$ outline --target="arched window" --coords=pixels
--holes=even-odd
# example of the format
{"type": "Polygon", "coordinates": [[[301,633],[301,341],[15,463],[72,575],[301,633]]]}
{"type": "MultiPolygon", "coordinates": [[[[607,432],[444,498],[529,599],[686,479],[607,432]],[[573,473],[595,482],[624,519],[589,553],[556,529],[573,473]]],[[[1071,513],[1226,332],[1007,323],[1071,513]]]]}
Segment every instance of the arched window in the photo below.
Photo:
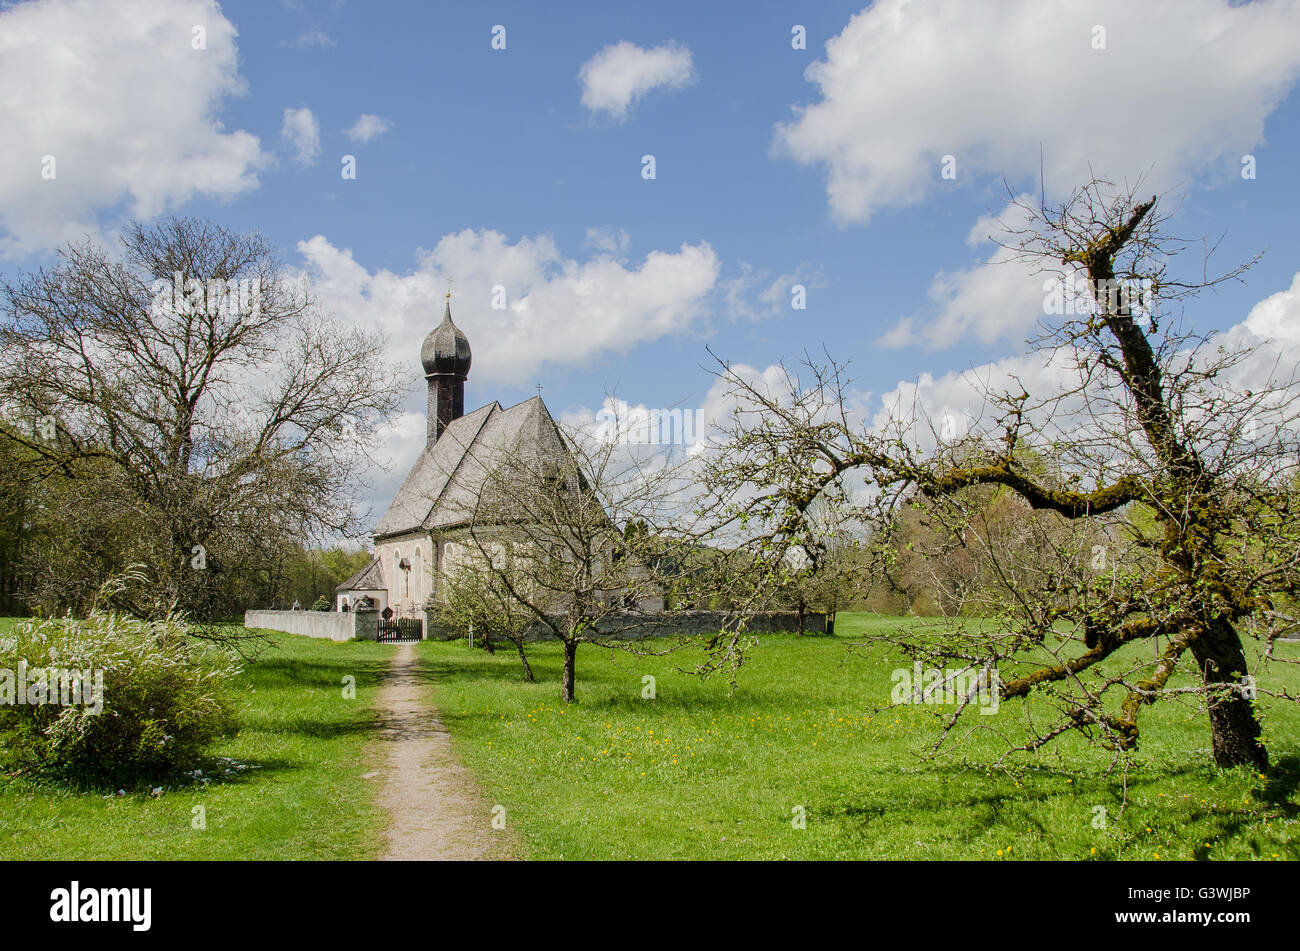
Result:
{"type": "Polygon", "coordinates": [[[413,567],[413,572],[415,577],[414,584],[414,597],[418,602],[423,596],[422,551],[418,546],[414,553],[412,561],[413,567]]]}

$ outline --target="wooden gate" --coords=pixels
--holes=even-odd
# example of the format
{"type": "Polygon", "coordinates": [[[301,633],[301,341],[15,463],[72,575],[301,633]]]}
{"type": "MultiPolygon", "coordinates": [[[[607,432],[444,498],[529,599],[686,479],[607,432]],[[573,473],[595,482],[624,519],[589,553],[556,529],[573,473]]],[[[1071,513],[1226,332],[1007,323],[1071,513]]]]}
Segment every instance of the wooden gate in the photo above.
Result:
{"type": "Polygon", "coordinates": [[[402,617],[394,617],[388,620],[378,619],[378,642],[401,643],[416,642],[423,639],[423,627],[424,623],[422,618],[402,617]]]}

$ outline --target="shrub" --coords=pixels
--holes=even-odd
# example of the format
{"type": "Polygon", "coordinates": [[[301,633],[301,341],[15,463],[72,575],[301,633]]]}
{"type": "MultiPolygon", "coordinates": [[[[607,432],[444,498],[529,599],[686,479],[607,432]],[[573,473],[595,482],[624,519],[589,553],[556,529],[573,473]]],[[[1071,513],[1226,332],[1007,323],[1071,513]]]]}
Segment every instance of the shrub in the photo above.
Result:
{"type": "Polygon", "coordinates": [[[316,601],[313,605],[312,610],[322,612],[327,612],[331,610],[331,602],[322,595],[316,601]]]}
{"type": "Polygon", "coordinates": [[[187,636],[185,623],[175,615],[151,622],[116,613],[94,612],[86,618],[31,619],[20,622],[8,636],[0,636],[0,767],[30,772],[54,773],[89,782],[133,780],[159,777],[195,762],[207,744],[230,727],[230,714],[220,692],[227,679],[239,671],[237,661],[226,652],[187,636]],[[83,685],[81,704],[67,704],[76,694],[52,697],[37,686],[37,698],[65,702],[22,703],[17,695],[20,667],[25,668],[29,686],[46,681],[39,672],[50,668],[92,672],[83,685]],[[93,689],[102,673],[102,692],[93,689]]]}

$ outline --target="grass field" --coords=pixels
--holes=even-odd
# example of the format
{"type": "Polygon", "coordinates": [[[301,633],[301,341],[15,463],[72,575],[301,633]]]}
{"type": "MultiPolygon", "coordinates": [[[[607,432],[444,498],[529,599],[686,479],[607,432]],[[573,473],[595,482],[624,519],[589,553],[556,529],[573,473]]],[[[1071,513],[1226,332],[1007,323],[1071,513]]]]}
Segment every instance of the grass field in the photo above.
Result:
{"type": "Polygon", "coordinates": [[[369,704],[393,648],[373,643],[333,643],[277,633],[274,646],[231,685],[240,733],[221,742],[213,752],[238,764],[209,763],[204,770],[208,785],[194,778],[155,797],[150,790],[76,792],[26,780],[0,780],[0,859],[368,859],[377,853],[383,818],[371,808],[372,783],[358,778],[367,771],[367,745],[375,718],[369,704]],[[356,699],[344,700],[341,682],[345,674],[356,677],[356,699]],[[206,830],[193,829],[196,806],[205,811],[206,830]]]}
{"type": "MultiPolygon", "coordinates": [[[[1104,776],[1109,757],[1070,739],[1014,773],[917,759],[935,721],[916,707],[871,718],[867,708],[887,702],[893,669],[907,664],[880,651],[849,657],[846,645],[873,625],[898,621],[841,615],[836,639],[764,635],[730,698],[725,681],[678,672],[692,657],[646,658],[583,646],[579,653],[576,706],[558,702],[559,647],[539,644],[529,652],[540,682],[523,684],[516,656],[503,650],[492,657],[458,642],[421,644],[442,714],[465,761],[502,805],[532,858],[857,859],[1300,859],[1300,710],[1265,705],[1266,737],[1275,767],[1266,778],[1244,769],[1224,773],[1210,765],[1205,715],[1167,705],[1146,711],[1140,769],[1129,773],[1126,811],[1121,776],[1104,776]],[[645,675],[655,676],[656,699],[641,699],[645,675]]],[[[965,754],[971,762],[987,762],[1004,748],[989,736],[972,740],[965,754]]],[[[991,722],[1015,736],[1023,708],[1009,702],[991,722]]]]}
{"type": "MultiPolygon", "coordinates": [[[[875,625],[900,622],[841,614],[836,638],[763,635],[730,697],[726,681],[679,673],[694,657],[647,658],[585,646],[579,651],[578,704],[559,702],[560,648],[546,643],[529,649],[539,683],[522,683],[517,657],[502,649],[492,656],[458,642],[426,642],[418,647],[424,675],[460,754],[494,803],[502,804],[528,858],[861,859],[1300,859],[1300,710],[1266,703],[1263,717],[1274,767],[1265,778],[1244,769],[1223,773],[1210,765],[1204,715],[1168,704],[1146,713],[1139,768],[1129,773],[1126,812],[1120,775],[1105,776],[1108,757],[1071,739],[1013,773],[917,758],[935,722],[919,707],[872,716],[869,709],[888,700],[892,671],[906,662],[877,650],[850,656],[847,646],[875,625]],[[642,699],[646,675],[655,677],[655,699],[642,699]]],[[[372,696],[394,647],[370,643],[337,644],[278,634],[274,645],[231,686],[241,730],[213,752],[254,768],[170,787],[156,798],[148,790],[76,792],[27,780],[0,779],[0,858],[92,858],[291,859],[375,857],[383,820],[370,805],[375,783],[360,777],[374,767],[372,696]],[[357,699],[343,699],[340,681],[356,676],[357,699]],[[194,807],[206,810],[207,830],[192,829],[194,807]]],[[[990,735],[972,738],[965,757],[982,765],[1003,749],[990,735]]],[[[991,722],[1015,736],[1022,708],[1008,702],[991,722]]]]}

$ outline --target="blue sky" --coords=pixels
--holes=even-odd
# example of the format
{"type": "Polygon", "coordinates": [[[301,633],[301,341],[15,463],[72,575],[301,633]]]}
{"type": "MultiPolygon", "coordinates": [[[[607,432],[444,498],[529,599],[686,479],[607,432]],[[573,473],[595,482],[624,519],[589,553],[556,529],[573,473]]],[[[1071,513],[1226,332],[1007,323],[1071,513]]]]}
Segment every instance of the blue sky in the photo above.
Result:
{"type": "MultiPolygon", "coordinates": [[[[345,320],[378,323],[393,336],[392,358],[413,373],[420,339],[441,315],[443,278],[455,277],[453,311],[475,350],[466,406],[526,399],[539,381],[555,413],[598,407],[608,391],[645,406],[702,405],[710,398],[706,348],[759,369],[808,347],[851,361],[858,386],[875,399],[902,383],[1020,356],[1041,290],[1023,277],[987,282],[976,267],[995,250],[967,239],[1007,203],[1003,182],[1036,193],[1041,143],[1050,199],[1076,185],[1088,164],[1114,178],[1143,175],[1178,208],[1177,231],[1222,240],[1216,259],[1226,267],[1265,250],[1246,286],[1229,286],[1191,306],[1195,325],[1225,329],[1242,322],[1261,299],[1288,292],[1299,269],[1300,99],[1292,92],[1300,67],[1300,3],[1269,0],[1236,8],[1218,0],[1056,3],[1042,0],[835,2],[469,3],[147,0],[77,4],[67,0],[35,0],[0,7],[0,37],[14,41],[0,66],[11,134],[0,152],[0,258],[3,273],[48,262],[53,244],[89,230],[109,238],[127,215],[167,211],[211,217],[237,229],[259,229],[322,288],[322,302],[345,320]],[[605,95],[649,69],[623,114],[584,106],[583,65],[620,42],[630,62],[612,64],[605,95]],[[60,155],[60,192],[52,201],[29,172],[47,151],[60,155]],[[346,134],[363,114],[378,117],[385,130],[362,142],[346,134]],[[311,113],[305,141],[286,135],[286,109],[311,113]],[[499,274],[513,309],[493,312],[487,298],[499,274]],[[789,287],[807,286],[807,309],[791,309],[789,287]],[[192,25],[205,25],[207,49],[190,49],[192,25]],[[342,156],[356,156],[356,180],[340,177],[342,156]],[[956,180],[940,178],[943,155],[955,156],[956,180]],[[1254,155],[1257,177],[1241,177],[1241,156],[1254,155]],[[806,50],[792,49],[793,26],[805,27],[806,50]],[[656,178],[642,179],[644,154],[655,156],[656,178]],[[505,26],[505,49],[492,49],[493,26],[505,26]],[[659,76],[647,63],[653,55],[672,60],[659,76]]],[[[407,406],[415,433],[423,397],[414,390],[407,406]]]]}

